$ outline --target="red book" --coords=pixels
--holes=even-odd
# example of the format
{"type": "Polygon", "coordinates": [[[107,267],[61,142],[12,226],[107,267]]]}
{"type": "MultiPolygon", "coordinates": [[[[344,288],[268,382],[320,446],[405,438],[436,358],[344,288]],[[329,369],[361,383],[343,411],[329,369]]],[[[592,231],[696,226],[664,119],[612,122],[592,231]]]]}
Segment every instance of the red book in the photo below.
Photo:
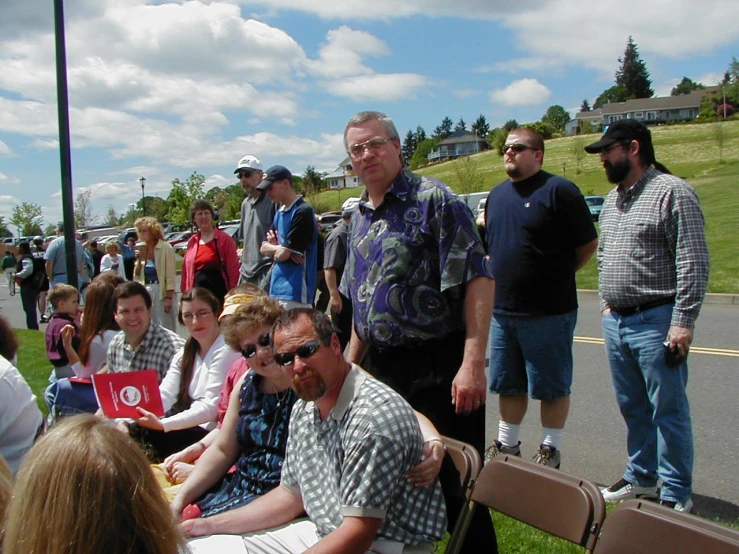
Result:
{"type": "Polygon", "coordinates": [[[93,374],[92,380],[98,403],[105,416],[111,418],[138,418],[142,415],[136,409],[140,407],[160,417],[164,416],[164,410],[160,394],[156,369],[118,373],[93,374]]]}

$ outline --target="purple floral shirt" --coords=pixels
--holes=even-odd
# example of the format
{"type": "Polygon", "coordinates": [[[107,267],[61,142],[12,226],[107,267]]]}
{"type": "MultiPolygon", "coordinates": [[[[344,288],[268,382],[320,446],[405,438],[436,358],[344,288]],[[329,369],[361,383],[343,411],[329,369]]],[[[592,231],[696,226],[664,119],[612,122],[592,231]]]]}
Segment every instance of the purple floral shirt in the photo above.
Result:
{"type": "Polygon", "coordinates": [[[471,212],[465,202],[459,198],[443,182],[403,170],[393,181],[380,206],[372,209],[365,191],[350,224],[348,258],[341,284],[341,292],[352,300],[354,312],[354,325],[359,338],[370,346],[381,347],[406,346],[445,336],[452,332],[464,329],[463,306],[466,282],[480,276],[492,278],[492,273],[471,212]]]}

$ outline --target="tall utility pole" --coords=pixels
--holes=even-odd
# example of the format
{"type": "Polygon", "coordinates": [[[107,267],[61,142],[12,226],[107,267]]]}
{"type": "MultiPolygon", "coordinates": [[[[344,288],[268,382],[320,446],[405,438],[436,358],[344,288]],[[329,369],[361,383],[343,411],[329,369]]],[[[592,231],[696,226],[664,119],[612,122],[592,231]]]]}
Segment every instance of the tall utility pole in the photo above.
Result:
{"type": "Polygon", "coordinates": [[[146,216],[145,195],[144,196],[145,183],[146,179],[142,176],[139,180],[141,185],[142,195],[142,216],[146,216]]]}
{"type": "Polygon", "coordinates": [[[61,190],[65,245],[67,280],[68,284],[78,288],[78,264],[76,258],[76,249],[72,185],[68,96],[64,22],[63,0],[54,0],[56,50],[57,94],[61,174],[61,190]]]}

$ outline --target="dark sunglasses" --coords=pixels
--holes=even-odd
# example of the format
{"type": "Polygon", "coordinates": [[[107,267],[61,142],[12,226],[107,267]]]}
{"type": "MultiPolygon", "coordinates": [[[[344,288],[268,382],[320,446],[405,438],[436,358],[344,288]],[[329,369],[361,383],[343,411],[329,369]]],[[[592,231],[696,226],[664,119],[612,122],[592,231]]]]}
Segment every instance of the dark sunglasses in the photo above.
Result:
{"type": "Polygon", "coordinates": [[[251,171],[240,171],[238,175],[239,178],[244,177],[249,178],[254,173],[251,171]]]}
{"type": "Polygon", "coordinates": [[[505,144],[502,149],[504,154],[510,149],[514,150],[515,152],[520,153],[526,150],[538,150],[530,146],[518,143],[513,144],[505,144]]]}
{"type": "Polygon", "coordinates": [[[288,366],[292,364],[296,355],[303,359],[309,358],[317,352],[321,345],[321,341],[317,339],[303,344],[294,351],[290,352],[276,353],[274,355],[274,359],[277,364],[281,366],[288,366]]]}
{"type": "Polygon", "coordinates": [[[266,347],[270,345],[270,333],[266,333],[257,338],[257,344],[249,344],[242,348],[241,353],[243,357],[248,359],[254,357],[256,353],[257,349],[257,345],[262,347],[266,347]]]}

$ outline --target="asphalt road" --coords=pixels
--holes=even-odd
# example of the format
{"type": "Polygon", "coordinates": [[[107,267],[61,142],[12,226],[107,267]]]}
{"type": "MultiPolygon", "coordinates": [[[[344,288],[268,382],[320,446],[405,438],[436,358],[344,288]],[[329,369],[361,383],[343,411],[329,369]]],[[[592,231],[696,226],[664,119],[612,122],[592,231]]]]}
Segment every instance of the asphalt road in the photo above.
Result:
{"type": "MultiPolygon", "coordinates": [[[[698,514],[736,521],[739,517],[739,437],[737,423],[739,416],[739,306],[704,304],[695,330],[693,347],[689,360],[690,373],[688,389],[692,415],[695,447],[694,474],[694,500],[698,514]]],[[[603,345],[600,318],[597,299],[580,295],[580,308],[574,348],[575,375],[573,384],[571,409],[562,446],[562,470],[604,484],[612,484],[621,477],[626,459],[625,440],[625,426],[615,401],[603,345]]],[[[532,401],[522,429],[522,452],[525,457],[533,457],[541,439],[538,402],[532,401]]],[[[491,394],[488,399],[487,416],[488,443],[497,437],[498,413],[497,397],[491,394]]]]}
{"type": "MultiPolygon", "coordinates": [[[[739,305],[704,304],[697,326],[689,361],[690,369],[689,395],[692,413],[695,444],[694,497],[697,512],[701,515],[735,521],[739,520],[739,406],[739,305]]],[[[625,463],[625,427],[616,405],[602,343],[602,334],[597,300],[591,295],[581,295],[574,350],[575,370],[571,411],[562,445],[562,470],[604,484],[611,484],[621,477],[625,463]]],[[[522,452],[525,457],[533,457],[541,439],[538,402],[532,401],[522,429],[522,452]]],[[[21,307],[20,296],[10,297],[4,277],[0,283],[0,313],[9,320],[13,327],[25,328],[25,318],[21,307]]],[[[498,414],[497,397],[490,395],[487,404],[488,444],[497,436],[498,414]]]]}

